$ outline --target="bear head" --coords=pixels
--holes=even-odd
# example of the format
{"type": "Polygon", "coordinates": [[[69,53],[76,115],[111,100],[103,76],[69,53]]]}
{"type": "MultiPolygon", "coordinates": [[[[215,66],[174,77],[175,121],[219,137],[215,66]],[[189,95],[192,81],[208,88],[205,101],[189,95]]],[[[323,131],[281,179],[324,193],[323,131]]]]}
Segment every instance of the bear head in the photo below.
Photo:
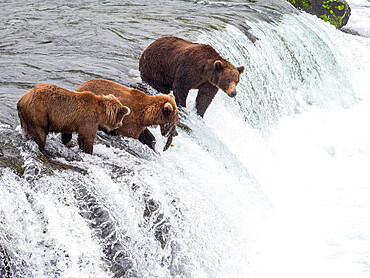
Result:
{"type": "Polygon", "coordinates": [[[105,108],[105,119],[103,123],[101,125],[108,131],[115,129],[121,126],[122,126],[122,122],[124,117],[130,114],[130,108],[121,104],[121,102],[113,95],[111,94],[107,96],[103,96],[101,97],[105,100],[103,101],[105,108]]]}
{"type": "Polygon", "coordinates": [[[244,66],[236,67],[234,65],[227,61],[216,60],[213,65],[213,69],[214,75],[211,81],[211,84],[224,91],[228,96],[232,97],[236,97],[236,87],[239,82],[240,76],[244,71],[244,66]]]}
{"type": "Polygon", "coordinates": [[[172,137],[179,135],[176,130],[176,126],[179,121],[178,109],[175,101],[175,97],[172,95],[159,94],[155,96],[156,100],[156,104],[151,107],[148,111],[151,111],[148,113],[146,113],[146,117],[147,117],[145,121],[148,123],[153,123],[160,126],[162,136],[167,137],[171,135],[172,137]]]}
{"type": "MultiPolygon", "coordinates": [[[[163,107],[163,111],[164,117],[166,120],[166,122],[160,126],[162,136],[168,137],[170,135],[173,137],[178,135],[177,131],[176,130],[177,123],[179,122],[179,118],[176,104],[174,101],[171,105],[171,102],[166,102],[163,107]]],[[[170,95],[168,96],[170,96],[174,98],[174,96],[170,95]]]]}

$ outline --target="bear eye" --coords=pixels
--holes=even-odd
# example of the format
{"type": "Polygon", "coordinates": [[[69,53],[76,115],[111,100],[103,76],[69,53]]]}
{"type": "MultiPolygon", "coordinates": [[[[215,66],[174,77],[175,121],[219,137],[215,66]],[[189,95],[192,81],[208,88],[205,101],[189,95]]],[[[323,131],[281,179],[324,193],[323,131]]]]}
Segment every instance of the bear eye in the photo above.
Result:
{"type": "Polygon", "coordinates": [[[230,78],[226,80],[228,81],[226,82],[231,83],[231,79],[230,78]]]}

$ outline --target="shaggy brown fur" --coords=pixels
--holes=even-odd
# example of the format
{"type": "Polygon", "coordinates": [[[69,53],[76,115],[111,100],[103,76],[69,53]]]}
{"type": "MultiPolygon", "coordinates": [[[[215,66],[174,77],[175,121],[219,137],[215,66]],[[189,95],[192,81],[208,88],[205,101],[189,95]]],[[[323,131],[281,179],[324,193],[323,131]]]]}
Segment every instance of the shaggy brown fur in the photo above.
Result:
{"type": "Polygon", "coordinates": [[[236,94],[236,86],[239,82],[240,75],[244,70],[244,66],[236,67],[228,61],[224,59],[209,45],[194,43],[175,37],[163,37],[155,41],[145,49],[140,58],[139,64],[139,68],[142,80],[160,92],[168,94],[172,89],[177,101],[178,106],[186,107],[186,101],[188,93],[190,89],[199,89],[196,102],[197,113],[203,117],[205,112],[219,89],[223,90],[226,94],[233,98],[236,94]]]}
{"type": "Polygon", "coordinates": [[[93,145],[98,125],[102,125],[109,130],[114,129],[120,126],[124,117],[130,113],[130,109],[119,102],[115,96],[97,96],[90,92],[77,93],[51,84],[43,83],[37,85],[24,94],[17,103],[17,108],[22,128],[38,145],[41,152],[48,157],[52,156],[45,151],[45,143],[48,132],[62,132],[62,142],[66,145],[71,139],[73,131],[78,133],[78,142],[80,149],[87,153],[92,154],[93,150],[93,145]]]}
{"type": "Polygon", "coordinates": [[[76,91],[82,91],[89,90],[96,94],[101,95],[113,94],[115,96],[120,100],[122,104],[130,107],[132,113],[123,119],[123,125],[116,130],[114,134],[138,139],[144,144],[155,150],[155,138],[151,132],[147,129],[148,126],[159,125],[163,136],[169,136],[170,133],[173,137],[177,135],[176,126],[179,120],[178,112],[174,96],[161,94],[153,96],[150,96],[139,90],[127,87],[115,82],[103,79],[94,79],[86,82],[79,86],[76,91]]]}

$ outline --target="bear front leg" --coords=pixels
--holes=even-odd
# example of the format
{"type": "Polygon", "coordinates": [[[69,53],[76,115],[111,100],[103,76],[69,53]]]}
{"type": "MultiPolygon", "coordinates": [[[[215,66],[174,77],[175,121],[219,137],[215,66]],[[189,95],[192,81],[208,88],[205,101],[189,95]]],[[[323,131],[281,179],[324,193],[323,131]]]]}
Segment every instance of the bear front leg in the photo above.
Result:
{"type": "Polygon", "coordinates": [[[202,117],[203,117],[207,109],[212,101],[218,90],[218,88],[214,86],[207,82],[208,83],[204,83],[198,87],[198,92],[196,100],[196,105],[197,113],[202,117]]]}
{"type": "Polygon", "coordinates": [[[139,136],[139,141],[145,145],[146,145],[150,148],[155,151],[155,148],[156,140],[153,134],[146,128],[139,136]]]}
{"type": "Polygon", "coordinates": [[[65,146],[67,144],[71,141],[72,137],[72,134],[70,133],[62,133],[61,137],[62,141],[62,142],[65,146]]]}
{"type": "Polygon", "coordinates": [[[188,93],[188,91],[184,90],[178,90],[174,89],[174,93],[175,99],[177,106],[186,108],[186,101],[188,93]]]}
{"type": "Polygon", "coordinates": [[[188,88],[184,87],[181,81],[176,80],[173,85],[173,91],[175,98],[175,99],[177,106],[182,107],[186,107],[186,101],[190,88],[188,88]]]}

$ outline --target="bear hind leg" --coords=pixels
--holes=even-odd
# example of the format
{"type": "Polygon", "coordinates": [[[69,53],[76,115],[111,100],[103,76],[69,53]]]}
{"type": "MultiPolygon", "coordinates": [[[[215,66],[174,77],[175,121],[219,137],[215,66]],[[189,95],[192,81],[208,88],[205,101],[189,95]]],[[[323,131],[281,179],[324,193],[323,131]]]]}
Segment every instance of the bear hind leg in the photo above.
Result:
{"type": "Polygon", "coordinates": [[[186,107],[186,101],[189,91],[191,88],[192,87],[184,86],[183,81],[182,83],[180,79],[177,80],[176,79],[173,85],[173,91],[175,98],[175,99],[177,106],[182,107],[186,107]]]}
{"type": "Polygon", "coordinates": [[[170,94],[171,88],[170,86],[162,84],[161,85],[155,84],[152,85],[150,84],[154,89],[161,93],[166,94],[170,94]]]}
{"type": "Polygon", "coordinates": [[[197,113],[202,117],[203,117],[207,109],[212,101],[218,90],[218,88],[214,86],[207,82],[208,83],[204,83],[198,87],[198,92],[196,100],[196,105],[197,113]]]}
{"type": "Polygon", "coordinates": [[[46,151],[45,149],[45,145],[46,141],[47,133],[44,129],[40,128],[35,128],[29,135],[36,143],[38,146],[39,151],[47,158],[49,159],[54,158],[54,156],[46,151]]]}
{"type": "Polygon", "coordinates": [[[182,107],[186,107],[186,100],[190,89],[184,89],[178,86],[176,86],[173,91],[175,98],[175,99],[177,106],[182,107]]]}
{"type": "Polygon", "coordinates": [[[186,108],[186,101],[188,93],[189,92],[180,91],[176,91],[178,90],[174,91],[175,100],[177,105],[177,106],[186,108]]]}

